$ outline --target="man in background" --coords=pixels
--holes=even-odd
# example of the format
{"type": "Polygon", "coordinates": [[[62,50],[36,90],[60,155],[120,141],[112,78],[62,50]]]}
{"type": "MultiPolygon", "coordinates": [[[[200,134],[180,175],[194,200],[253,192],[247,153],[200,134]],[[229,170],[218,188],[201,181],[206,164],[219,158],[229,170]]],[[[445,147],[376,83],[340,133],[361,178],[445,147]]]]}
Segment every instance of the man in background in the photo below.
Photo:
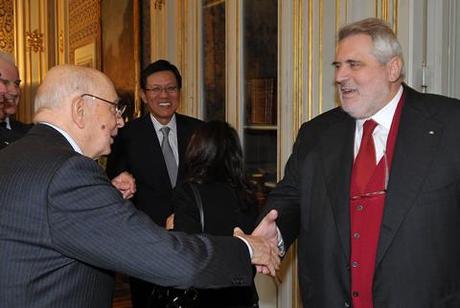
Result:
{"type": "Polygon", "coordinates": [[[276,238],[278,228],[286,249],[298,238],[299,283],[304,307],[342,307],[365,308],[402,307],[426,308],[435,307],[460,307],[460,249],[457,241],[460,229],[460,101],[443,96],[419,93],[404,83],[404,64],[401,47],[393,30],[382,20],[370,18],[347,25],[339,31],[334,65],[336,86],[342,107],[331,110],[304,124],[300,130],[282,180],[269,196],[266,211],[277,209],[278,219],[264,220],[253,234],[271,234],[272,238],[276,238]]]}
{"type": "MultiPolygon", "coordinates": [[[[4,118],[5,117],[4,108],[5,106],[4,97],[7,91],[6,85],[4,83],[0,82],[0,118],[4,118]]],[[[0,149],[6,146],[6,145],[8,141],[4,138],[2,134],[0,134],[0,149]]],[[[1,77],[1,71],[0,73],[0,79],[1,77]]],[[[0,127],[0,130],[4,128],[0,127]]]]}
{"type": "Polygon", "coordinates": [[[34,127],[22,138],[0,152],[0,298],[2,307],[83,307],[94,308],[111,307],[114,270],[158,284],[181,287],[216,287],[251,285],[253,277],[251,263],[269,266],[273,273],[279,264],[278,249],[266,240],[235,231],[238,237],[191,236],[180,233],[168,232],[154,223],[143,213],[135,209],[112,185],[95,159],[110,153],[110,146],[119,129],[124,125],[122,117],[124,106],[120,104],[112,82],[101,72],[85,67],[63,65],[52,68],[39,88],[35,100],[34,127]]]}
{"type": "MultiPolygon", "coordinates": [[[[173,188],[184,179],[185,171],[184,160],[185,150],[189,140],[195,129],[202,124],[200,120],[180,114],[176,112],[180,104],[182,81],[181,76],[176,66],[165,60],[158,60],[147,66],[141,74],[141,97],[149,112],[143,116],[130,122],[121,130],[112,147],[112,152],[108,159],[107,171],[110,178],[122,172],[128,172],[135,178],[137,190],[133,198],[133,203],[156,223],[161,226],[165,226],[167,217],[172,214],[171,198],[173,188]]],[[[149,298],[153,288],[152,284],[132,277],[130,280],[131,294],[134,308],[142,308],[147,307],[149,298]]]]}
{"type": "Polygon", "coordinates": [[[3,96],[3,109],[0,113],[0,148],[3,148],[22,137],[27,132],[31,125],[25,124],[13,118],[17,111],[20,98],[20,85],[21,81],[19,77],[19,73],[12,56],[4,51],[0,51],[0,83],[7,89],[3,96]]]}

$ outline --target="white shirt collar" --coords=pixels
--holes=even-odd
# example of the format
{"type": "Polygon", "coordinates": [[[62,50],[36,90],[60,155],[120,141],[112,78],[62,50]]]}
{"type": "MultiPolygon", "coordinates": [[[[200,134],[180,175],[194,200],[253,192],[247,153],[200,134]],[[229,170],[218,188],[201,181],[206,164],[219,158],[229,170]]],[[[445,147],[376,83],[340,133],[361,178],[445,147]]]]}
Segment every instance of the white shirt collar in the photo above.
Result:
{"type": "Polygon", "coordinates": [[[169,127],[172,133],[175,133],[176,131],[176,116],[174,113],[169,123],[165,125],[161,124],[150,112],[150,117],[153,124],[156,132],[159,132],[162,127],[167,126],[169,127]]]}
{"type": "Polygon", "coordinates": [[[375,114],[369,118],[357,120],[357,125],[361,127],[366,120],[372,119],[387,130],[390,130],[394,115],[400,99],[402,95],[403,91],[403,87],[401,86],[396,94],[387,105],[386,105],[375,114]]]}
{"type": "Polygon", "coordinates": [[[53,128],[63,135],[65,138],[70,144],[74,150],[75,151],[83,155],[81,149],[73,138],[66,132],[60,128],[54,125],[47,122],[40,122],[40,124],[44,124],[53,128]]]}
{"type": "Polygon", "coordinates": [[[7,116],[4,120],[4,121],[6,124],[6,128],[9,130],[13,129],[11,127],[10,118],[8,117],[7,116]]]}

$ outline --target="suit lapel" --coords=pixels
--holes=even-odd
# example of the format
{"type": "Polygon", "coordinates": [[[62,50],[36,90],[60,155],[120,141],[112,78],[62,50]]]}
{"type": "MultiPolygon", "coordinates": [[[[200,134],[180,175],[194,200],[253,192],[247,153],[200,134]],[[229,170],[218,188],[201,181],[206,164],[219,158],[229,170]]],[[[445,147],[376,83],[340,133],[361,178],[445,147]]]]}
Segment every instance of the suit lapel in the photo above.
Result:
{"type": "Polygon", "coordinates": [[[178,144],[178,154],[179,158],[178,175],[178,181],[182,179],[184,175],[185,170],[184,169],[184,165],[183,163],[187,145],[188,137],[190,134],[190,129],[187,125],[185,120],[183,119],[181,115],[176,113],[177,140],[178,144]]]}
{"type": "Polygon", "coordinates": [[[418,94],[413,90],[406,88],[407,94],[405,104],[402,111],[400,124],[396,141],[388,186],[377,254],[376,265],[380,263],[397,232],[401,224],[411,208],[415,204],[415,200],[426,177],[428,169],[431,163],[439,141],[442,135],[442,127],[440,123],[436,122],[424,107],[424,97],[418,94]]]}
{"type": "Polygon", "coordinates": [[[330,199],[330,203],[333,211],[337,230],[341,241],[345,256],[348,259],[350,255],[350,242],[349,244],[350,234],[349,197],[351,172],[352,169],[355,122],[351,117],[347,117],[345,120],[340,122],[329,130],[327,132],[321,148],[321,157],[323,161],[323,165],[327,188],[327,195],[330,199]]]}

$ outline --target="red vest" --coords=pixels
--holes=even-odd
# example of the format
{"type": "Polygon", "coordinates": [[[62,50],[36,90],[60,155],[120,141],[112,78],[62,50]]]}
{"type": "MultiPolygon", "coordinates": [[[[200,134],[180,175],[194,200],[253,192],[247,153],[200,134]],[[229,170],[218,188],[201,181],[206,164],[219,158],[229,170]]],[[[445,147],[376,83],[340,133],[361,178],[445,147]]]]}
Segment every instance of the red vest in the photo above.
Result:
{"type": "Polygon", "coordinates": [[[351,256],[350,260],[351,276],[351,286],[352,308],[373,308],[373,302],[372,289],[375,267],[376,256],[381,224],[384,210],[385,192],[385,178],[389,176],[394,147],[396,139],[403,102],[405,102],[402,95],[395,112],[386,145],[386,153],[379,162],[364,192],[358,192],[354,180],[354,172],[352,172],[350,197],[350,230],[351,256]]]}

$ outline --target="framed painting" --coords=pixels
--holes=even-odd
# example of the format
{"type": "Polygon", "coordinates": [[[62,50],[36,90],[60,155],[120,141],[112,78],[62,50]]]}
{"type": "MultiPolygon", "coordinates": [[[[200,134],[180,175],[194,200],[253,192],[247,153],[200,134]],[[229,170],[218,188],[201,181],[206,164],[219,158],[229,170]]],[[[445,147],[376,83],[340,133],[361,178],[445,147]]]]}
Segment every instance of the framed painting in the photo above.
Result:
{"type": "Polygon", "coordinates": [[[97,56],[96,42],[94,41],[90,43],[75,49],[74,54],[74,64],[78,65],[92,68],[96,68],[97,62],[97,56]]]}

